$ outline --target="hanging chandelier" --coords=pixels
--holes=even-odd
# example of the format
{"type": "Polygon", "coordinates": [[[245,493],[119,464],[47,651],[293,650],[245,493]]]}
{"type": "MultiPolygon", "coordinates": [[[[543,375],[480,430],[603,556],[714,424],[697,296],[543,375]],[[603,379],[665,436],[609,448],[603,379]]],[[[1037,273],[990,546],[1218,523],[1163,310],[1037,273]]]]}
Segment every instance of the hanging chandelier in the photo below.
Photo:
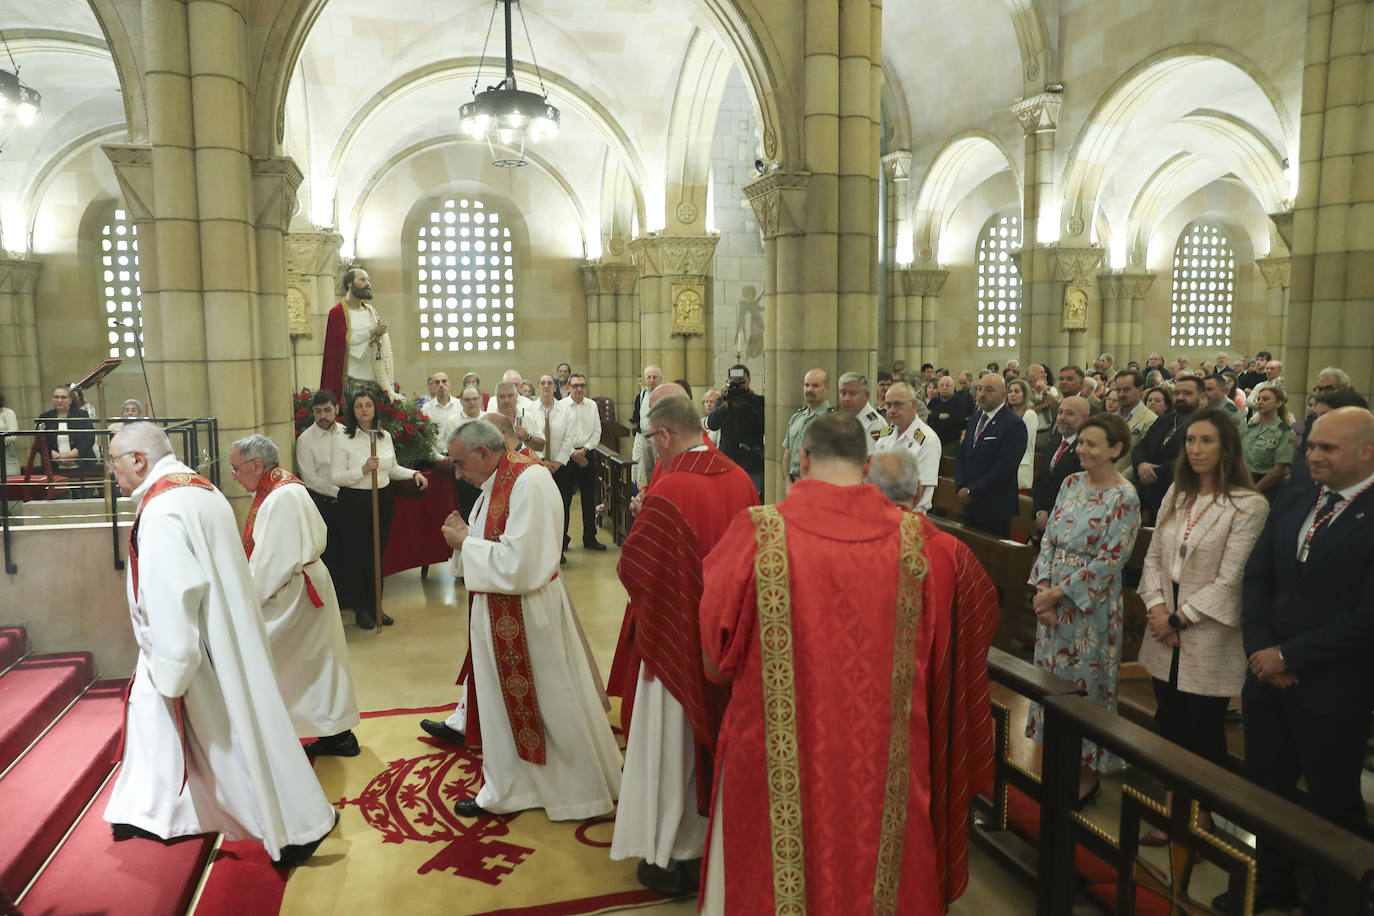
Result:
{"type": "MultiPolygon", "coordinates": [[[[560,122],[560,110],[548,103],[547,95],[536,60],[534,66],[542,94],[518,89],[514,69],[512,38],[512,7],[520,0],[496,0],[486,38],[489,43],[496,7],[504,5],[505,71],[504,80],[477,93],[486,54],[485,42],[473,88],[473,100],[461,106],[459,114],[460,129],[474,139],[485,142],[491,152],[493,165],[504,168],[514,168],[526,165],[525,146],[527,142],[533,144],[557,134],[560,122]],[[507,151],[497,152],[496,144],[519,151],[512,157],[507,151]]],[[[528,43],[529,35],[522,10],[520,15],[528,43]]],[[[530,42],[531,59],[535,57],[530,42]]]]}
{"type": "Polygon", "coordinates": [[[38,91],[22,83],[19,77],[19,68],[14,59],[4,35],[0,32],[0,39],[8,56],[12,70],[0,69],[0,118],[10,113],[19,124],[26,126],[32,123],[41,109],[41,96],[38,91]]]}

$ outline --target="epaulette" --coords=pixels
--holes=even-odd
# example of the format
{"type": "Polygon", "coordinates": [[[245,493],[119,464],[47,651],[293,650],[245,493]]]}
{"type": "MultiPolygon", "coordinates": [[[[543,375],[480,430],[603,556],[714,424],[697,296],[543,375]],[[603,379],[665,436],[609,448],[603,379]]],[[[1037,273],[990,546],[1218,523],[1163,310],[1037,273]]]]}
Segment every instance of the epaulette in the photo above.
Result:
{"type": "Polygon", "coordinates": [[[926,437],[924,431],[918,428],[913,432],[913,437],[918,444],[923,444],[926,437]]]}
{"type": "Polygon", "coordinates": [[[795,411],[794,412],[793,417],[800,415],[807,411],[809,409],[804,405],[795,411]]]}

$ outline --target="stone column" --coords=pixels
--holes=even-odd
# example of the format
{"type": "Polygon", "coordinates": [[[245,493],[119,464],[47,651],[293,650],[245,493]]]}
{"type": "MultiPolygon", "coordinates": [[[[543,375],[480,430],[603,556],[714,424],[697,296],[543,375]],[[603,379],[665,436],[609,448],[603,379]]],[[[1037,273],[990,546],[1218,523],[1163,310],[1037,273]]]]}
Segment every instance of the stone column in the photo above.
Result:
{"type": "Polygon", "coordinates": [[[1148,273],[1131,273],[1121,270],[1111,270],[1097,275],[1101,301],[1101,348],[1113,354],[1122,366],[1129,359],[1141,359],[1140,349],[1143,345],[1143,310],[1144,298],[1155,277],[1148,273]]]}
{"type": "Polygon", "coordinates": [[[910,360],[916,357],[910,340],[905,338],[909,310],[904,275],[909,269],[908,261],[912,256],[910,182],[911,154],[907,149],[884,155],[881,160],[886,190],[886,244],[885,259],[887,274],[878,318],[882,329],[878,342],[878,361],[887,366],[900,357],[910,360]]]}
{"type": "Polygon", "coordinates": [[[1285,325],[1288,312],[1292,273],[1292,258],[1275,257],[1255,260],[1265,280],[1267,289],[1267,306],[1265,322],[1265,333],[1262,347],[1269,350],[1286,365],[1288,358],[1285,352],[1285,325]]]}
{"type": "Polygon", "coordinates": [[[904,358],[910,368],[917,368],[924,362],[936,362],[938,354],[938,338],[939,296],[949,275],[949,271],[906,268],[899,271],[895,278],[898,282],[893,314],[888,321],[888,335],[892,341],[891,352],[894,358],[904,358]]]}
{"type": "Polygon", "coordinates": [[[1021,351],[1029,359],[1059,366],[1070,364],[1084,366],[1088,358],[1087,339],[1091,311],[1094,273],[1104,254],[1101,248],[1069,248],[1050,245],[1022,255],[1030,254],[1050,280],[1038,283],[1032,326],[1023,329],[1024,336],[1021,351]]]}
{"type": "Polygon", "coordinates": [[[343,240],[339,234],[327,230],[301,233],[287,233],[285,237],[285,274],[288,327],[293,349],[293,390],[318,387],[322,360],[325,327],[328,313],[338,299],[337,286],[342,272],[339,263],[339,250],[343,240]]]}
{"type": "MultiPolygon", "coordinates": [[[[38,278],[43,265],[39,260],[0,259],[0,388],[7,400],[6,406],[13,410],[21,428],[28,428],[36,415],[46,409],[39,364],[34,294],[38,278]]],[[[18,473],[14,467],[8,473],[18,473]]]]}
{"type": "Polygon", "coordinates": [[[664,235],[660,233],[636,239],[630,243],[629,249],[640,278],[640,344],[642,365],[654,364],[662,368],[664,380],[686,379],[695,392],[710,386],[712,371],[713,311],[713,284],[710,277],[712,260],[719,236],[664,235]]]}
{"type": "Polygon", "coordinates": [[[293,435],[291,393],[294,389],[284,241],[290,221],[297,208],[296,192],[303,178],[302,172],[289,157],[265,157],[251,159],[254,194],[253,227],[254,254],[257,266],[257,330],[253,354],[260,386],[259,423],[264,433],[279,442],[290,442],[293,435]]]}
{"type": "Polygon", "coordinates": [[[634,292],[639,270],[632,264],[588,262],[580,266],[580,274],[587,305],[588,325],[588,383],[595,396],[606,396],[615,398],[620,421],[627,424],[629,411],[637,390],[634,381],[642,367],[639,363],[640,343],[637,297],[634,292]]]}
{"type": "Polygon", "coordinates": [[[768,402],[765,431],[765,501],[781,498],[780,450],[787,417],[801,404],[800,381],[805,370],[794,368],[807,362],[807,353],[800,351],[801,322],[805,307],[803,264],[806,256],[804,243],[810,173],[775,171],[749,184],[743,188],[756,215],[764,240],[765,268],[764,273],[765,365],[750,367],[754,390],[766,395],[768,402]],[[792,371],[793,385],[780,385],[779,363],[792,371]],[[788,328],[778,326],[784,321],[792,323],[788,328]]]}
{"type": "Polygon", "coordinates": [[[1042,226],[1042,214],[1055,221],[1055,214],[1043,214],[1044,207],[1053,207],[1055,138],[1062,98],[1058,93],[1042,93],[1016,101],[1011,108],[1024,133],[1022,252],[1015,262],[1022,281],[1022,312],[1020,352],[1027,359],[1048,361],[1052,366],[1062,365],[1059,354],[1067,354],[1069,345],[1063,319],[1063,284],[1055,280],[1056,255],[1048,248],[1058,240],[1057,226],[1042,226]]]}
{"type": "Polygon", "coordinates": [[[1312,373],[1329,364],[1346,369],[1356,390],[1369,391],[1374,375],[1370,344],[1374,337],[1374,231],[1367,216],[1374,207],[1374,184],[1367,180],[1374,122],[1374,98],[1367,93],[1360,75],[1374,72],[1374,9],[1368,3],[1345,0],[1312,0],[1308,5],[1302,100],[1299,184],[1292,225],[1291,299],[1283,332],[1285,372],[1291,390],[1304,390],[1314,381],[1312,373]]]}

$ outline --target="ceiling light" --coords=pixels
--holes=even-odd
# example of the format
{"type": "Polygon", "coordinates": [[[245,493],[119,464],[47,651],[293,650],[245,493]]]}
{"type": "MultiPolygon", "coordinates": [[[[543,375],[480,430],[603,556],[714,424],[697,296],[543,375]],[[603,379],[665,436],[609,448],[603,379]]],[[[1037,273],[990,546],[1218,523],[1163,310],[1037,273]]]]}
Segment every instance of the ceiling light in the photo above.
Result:
{"type": "MultiPolygon", "coordinates": [[[[512,7],[520,0],[495,0],[491,22],[495,23],[495,7],[504,5],[505,73],[503,80],[481,92],[475,91],[481,80],[481,68],[486,56],[485,43],[473,89],[473,100],[460,106],[459,119],[460,129],[475,140],[486,142],[491,152],[493,165],[507,169],[526,165],[525,145],[556,135],[560,124],[560,111],[548,102],[546,90],[541,94],[518,89],[514,69],[512,41],[512,7]],[[494,148],[497,142],[504,146],[517,148],[514,154],[505,150],[499,152],[494,148]]],[[[544,87],[536,59],[534,66],[542,91],[544,87]]],[[[528,29],[521,10],[521,19],[529,43],[528,29]]],[[[489,43],[492,28],[490,23],[486,39],[489,43]]],[[[530,49],[532,60],[534,56],[531,42],[530,49]]]]}

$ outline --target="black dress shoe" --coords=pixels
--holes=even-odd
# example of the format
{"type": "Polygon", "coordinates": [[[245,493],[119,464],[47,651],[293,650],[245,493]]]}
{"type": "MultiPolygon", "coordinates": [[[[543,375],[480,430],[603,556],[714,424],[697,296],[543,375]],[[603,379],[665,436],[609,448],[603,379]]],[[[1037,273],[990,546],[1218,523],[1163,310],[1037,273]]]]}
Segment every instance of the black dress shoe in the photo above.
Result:
{"type": "Polygon", "coordinates": [[[435,720],[423,719],[420,724],[423,731],[434,737],[459,747],[465,747],[465,734],[447,726],[446,722],[435,720]]]}
{"type": "Polygon", "coordinates": [[[273,865],[280,869],[288,869],[297,867],[307,861],[315,852],[324,839],[332,833],[339,821],[339,813],[335,809],[333,823],[328,831],[316,840],[309,843],[289,845],[282,848],[278,859],[273,860],[273,865]]]}
{"type": "Polygon", "coordinates": [[[641,861],[637,867],[636,877],[641,884],[658,893],[668,897],[678,897],[697,894],[699,887],[701,860],[696,859],[688,861],[673,861],[667,869],[653,865],[647,861],[641,861]]]}
{"type": "Polygon", "coordinates": [[[320,738],[305,747],[306,754],[311,757],[326,756],[355,757],[360,755],[361,751],[355,735],[350,730],[335,735],[320,738]]]}
{"type": "Polygon", "coordinates": [[[376,625],[375,619],[373,615],[360,612],[355,612],[355,623],[360,629],[369,630],[374,629],[376,625]]]}
{"type": "Polygon", "coordinates": [[[385,626],[391,626],[395,624],[395,620],[384,612],[382,615],[382,624],[385,626]]]}
{"type": "Polygon", "coordinates": [[[494,813],[479,806],[475,797],[461,799],[455,803],[454,808],[455,813],[462,817],[505,817],[506,815],[494,813]]]}
{"type": "Polygon", "coordinates": [[[596,551],[607,551],[607,546],[595,540],[584,541],[584,549],[596,551]]]}
{"type": "Polygon", "coordinates": [[[136,838],[153,840],[159,842],[165,842],[163,838],[151,832],[130,824],[122,823],[112,823],[111,829],[114,840],[121,841],[136,838]]]}

